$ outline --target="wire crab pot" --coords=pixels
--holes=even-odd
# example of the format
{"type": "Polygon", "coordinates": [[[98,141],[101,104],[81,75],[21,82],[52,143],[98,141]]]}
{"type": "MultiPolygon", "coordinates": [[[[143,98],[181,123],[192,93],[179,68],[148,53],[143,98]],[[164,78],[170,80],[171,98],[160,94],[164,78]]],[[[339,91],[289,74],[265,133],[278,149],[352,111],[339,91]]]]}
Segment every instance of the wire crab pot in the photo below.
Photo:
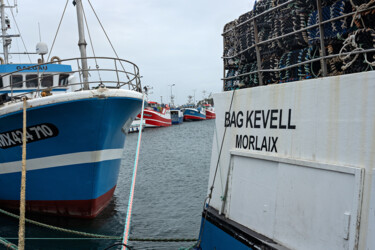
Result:
{"type": "Polygon", "coordinates": [[[375,65],[375,0],[368,0],[261,0],[255,3],[253,10],[244,14],[237,19],[225,26],[223,34],[225,51],[231,51],[231,53],[224,53],[224,90],[253,87],[276,83],[283,83],[313,78],[339,75],[372,70],[375,65]],[[229,68],[227,62],[231,62],[229,68]]]}

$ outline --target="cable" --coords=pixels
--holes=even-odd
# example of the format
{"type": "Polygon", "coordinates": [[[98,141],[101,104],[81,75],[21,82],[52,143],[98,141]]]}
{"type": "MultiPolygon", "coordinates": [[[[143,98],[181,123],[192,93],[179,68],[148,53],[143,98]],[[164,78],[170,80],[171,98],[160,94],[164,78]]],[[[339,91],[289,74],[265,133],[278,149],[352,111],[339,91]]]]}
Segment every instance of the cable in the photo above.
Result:
{"type": "MultiPolygon", "coordinates": [[[[30,56],[28,53],[28,51],[22,36],[16,20],[13,12],[12,8],[10,9],[11,13],[11,14],[15,23],[17,30],[20,35],[21,40],[24,46],[26,52],[29,59],[30,63],[32,63],[30,56]]],[[[9,2],[9,0],[7,0],[8,5],[10,5],[9,2]]]]}
{"type": "Polygon", "coordinates": [[[61,17],[60,20],[55,36],[52,44],[51,49],[48,55],[47,60],[48,62],[50,58],[50,56],[51,54],[56,40],[59,30],[61,26],[62,21],[64,17],[66,10],[69,0],[67,0],[65,6],[61,17]]]}
{"type": "MultiPolygon", "coordinates": [[[[112,43],[109,38],[109,37],[106,32],[101,22],[92,5],[90,1],[91,0],[88,0],[89,4],[90,4],[91,8],[97,19],[106,37],[114,52],[117,58],[120,59],[112,43]]],[[[127,73],[121,61],[120,62],[120,63],[128,80],[130,80],[130,78],[127,73]]]]}

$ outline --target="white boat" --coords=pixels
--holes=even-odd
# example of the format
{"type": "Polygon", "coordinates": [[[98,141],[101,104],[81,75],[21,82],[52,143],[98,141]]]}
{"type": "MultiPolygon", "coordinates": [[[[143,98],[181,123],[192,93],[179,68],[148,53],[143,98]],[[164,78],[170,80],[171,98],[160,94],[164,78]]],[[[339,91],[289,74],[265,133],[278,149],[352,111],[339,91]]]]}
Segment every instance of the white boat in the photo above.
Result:
{"type": "Polygon", "coordinates": [[[143,95],[142,96],[138,66],[128,61],[117,58],[87,57],[85,49],[86,45],[83,27],[82,0],[75,0],[74,2],[78,17],[80,58],[61,60],[54,56],[50,62],[43,62],[43,55],[47,53],[44,44],[39,44],[41,58],[34,64],[25,64],[10,62],[9,57],[10,36],[6,34],[8,27],[5,19],[4,8],[12,8],[1,1],[1,9],[2,33],[4,53],[4,64],[0,65],[1,82],[0,87],[1,94],[0,111],[0,206],[4,208],[19,209],[20,199],[20,189],[23,124],[23,111],[26,109],[26,144],[27,153],[26,166],[27,170],[26,207],[27,211],[59,215],[91,218],[97,216],[108,204],[115,190],[126,136],[121,130],[127,131],[132,121],[141,110],[143,95]],[[26,108],[22,104],[26,97],[26,108]],[[127,67],[135,71],[126,71],[127,67]],[[120,87],[126,86],[126,90],[120,87]]]}
{"type": "Polygon", "coordinates": [[[203,212],[200,234],[197,249],[352,249],[375,250],[375,73],[372,69],[375,57],[374,2],[362,1],[363,5],[359,9],[359,1],[262,1],[257,2],[253,10],[225,26],[224,33],[224,92],[214,95],[216,114],[216,128],[213,143],[208,191],[203,212]],[[323,25],[320,21],[323,12],[330,20],[323,25]],[[318,51],[315,55],[307,48],[318,51]],[[289,22],[290,26],[277,26],[289,22]],[[353,17],[354,29],[350,26],[353,17]]]}
{"type": "Polygon", "coordinates": [[[131,123],[131,125],[128,130],[128,133],[132,133],[139,132],[141,128],[142,130],[144,129],[146,124],[145,125],[145,120],[142,120],[142,126],[141,124],[141,120],[137,118],[131,123]]]}

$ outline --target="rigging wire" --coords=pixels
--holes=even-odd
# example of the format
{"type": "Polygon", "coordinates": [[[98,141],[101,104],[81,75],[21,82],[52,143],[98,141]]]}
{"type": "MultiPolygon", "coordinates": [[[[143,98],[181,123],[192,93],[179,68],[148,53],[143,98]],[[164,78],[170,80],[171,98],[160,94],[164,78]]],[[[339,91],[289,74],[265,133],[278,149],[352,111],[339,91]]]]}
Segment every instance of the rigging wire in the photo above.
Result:
{"type": "MultiPolygon", "coordinates": [[[[220,160],[223,147],[226,133],[227,129],[227,127],[225,127],[221,144],[217,162],[213,178],[211,187],[210,188],[210,192],[208,196],[206,197],[204,202],[205,204],[204,206],[208,207],[210,204],[214,187],[215,182],[218,169],[220,165],[220,160]],[[206,202],[207,200],[207,204],[206,202]]],[[[205,211],[204,216],[203,223],[200,230],[197,245],[199,246],[201,242],[203,237],[204,227],[207,219],[207,215],[208,211],[207,210],[203,210],[205,211]]],[[[229,108],[229,112],[231,112],[234,98],[235,93],[236,89],[234,89],[232,94],[230,106],[229,108]]],[[[222,197],[222,199],[225,199],[225,197],[222,197]]]]}
{"type": "MultiPolygon", "coordinates": [[[[26,52],[29,59],[30,63],[32,62],[29,53],[28,55],[28,51],[22,36],[18,25],[12,9],[13,8],[10,8],[11,14],[13,18],[15,24],[18,32],[20,35],[20,37],[26,52]]],[[[17,2],[15,0],[15,6],[17,6],[17,2]]],[[[8,5],[10,5],[9,2],[9,0],[7,0],[8,5]]],[[[17,11],[18,13],[18,8],[17,11]]]]}
{"type": "Polygon", "coordinates": [[[52,44],[51,49],[48,55],[47,60],[48,62],[49,60],[54,46],[59,30],[61,26],[61,24],[65,14],[69,0],[67,0],[65,6],[61,17],[60,20],[55,36],[52,44]]]}
{"type": "MultiPolygon", "coordinates": [[[[83,3],[82,5],[82,10],[85,22],[85,23],[87,30],[91,46],[95,62],[97,70],[98,69],[100,68],[99,67],[96,56],[92,40],[88,24],[86,17],[85,10],[84,12],[83,3]]],[[[100,82],[102,82],[101,75],[100,76],[100,71],[98,70],[99,71],[97,71],[100,82]]]]}
{"type": "MultiPolygon", "coordinates": [[[[110,39],[109,38],[109,37],[106,32],[100,20],[91,3],[90,0],[88,0],[89,3],[92,9],[92,10],[96,17],[106,37],[112,48],[112,49],[114,52],[118,60],[119,59],[120,59],[110,39]]],[[[125,74],[129,81],[130,80],[130,76],[129,78],[128,74],[125,69],[121,61],[120,62],[120,63],[125,73],[125,74]]]]}

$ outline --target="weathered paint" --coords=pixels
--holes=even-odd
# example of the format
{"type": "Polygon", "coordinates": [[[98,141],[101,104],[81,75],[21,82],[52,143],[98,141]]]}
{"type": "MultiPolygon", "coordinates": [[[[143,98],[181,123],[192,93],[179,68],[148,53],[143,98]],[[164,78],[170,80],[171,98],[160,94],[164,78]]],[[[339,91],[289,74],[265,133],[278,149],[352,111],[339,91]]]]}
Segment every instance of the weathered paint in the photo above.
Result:
{"type": "Polygon", "coordinates": [[[227,217],[288,247],[299,249],[364,249],[369,237],[368,228],[373,228],[370,211],[370,202],[372,183],[372,173],[375,163],[375,71],[355,74],[315,79],[239,90],[214,95],[217,119],[212,154],[209,184],[211,186],[224,133],[226,129],[211,206],[224,212],[227,217]],[[225,190],[227,190],[227,197],[223,208],[222,199],[225,190]],[[228,171],[231,159],[233,163],[233,169],[228,171]],[[242,134],[242,145],[237,142],[242,134]],[[230,124],[225,127],[229,117],[230,124]],[[230,108],[233,93],[233,104],[230,108]]]}

